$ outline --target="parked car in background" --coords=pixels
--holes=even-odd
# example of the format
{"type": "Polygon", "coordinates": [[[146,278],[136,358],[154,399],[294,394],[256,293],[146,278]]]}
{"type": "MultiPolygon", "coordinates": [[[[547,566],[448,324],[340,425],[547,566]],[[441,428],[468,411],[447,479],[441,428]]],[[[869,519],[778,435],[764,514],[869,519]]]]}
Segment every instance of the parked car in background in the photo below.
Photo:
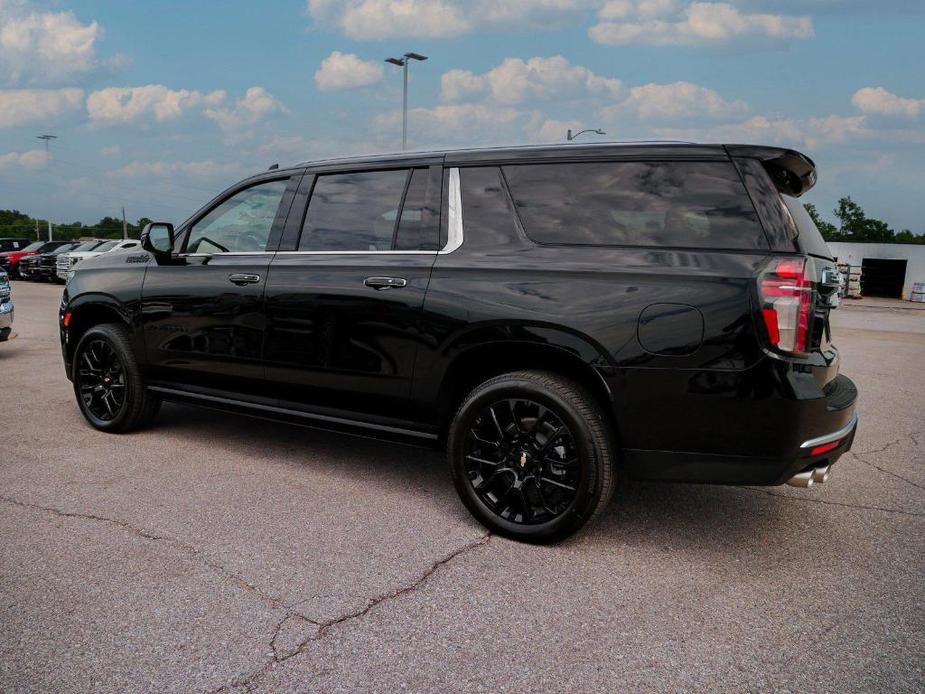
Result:
{"type": "Polygon", "coordinates": [[[19,250],[4,252],[0,253],[0,269],[6,270],[11,278],[15,279],[19,277],[19,263],[24,258],[48,252],[65,245],[72,243],[67,241],[35,241],[19,250]]]}
{"type": "Polygon", "coordinates": [[[0,253],[5,252],[21,250],[28,246],[32,241],[31,239],[21,238],[13,238],[5,237],[0,239],[0,253]]]}
{"type": "Polygon", "coordinates": [[[11,294],[11,287],[8,274],[4,270],[0,269],[0,343],[8,340],[12,333],[12,327],[14,312],[14,307],[11,294]]]}
{"type": "Polygon", "coordinates": [[[816,183],[815,164],[800,152],[776,147],[661,143],[576,145],[417,153],[317,162],[259,174],[228,189],[176,230],[169,224],[150,224],[141,237],[146,253],[102,255],[77,266],[64,292],[58,321],[65,365],[81,413],[91,425],[106,432],[125,432],[151,422],[165,398],[368,435],[408,438],[445,447],[457,493],[476,518],[495,532],[531,542],[553,541],[576,531],[605,508],[619,476],[678,482],[807,486],[827,481],[832,465],[851,447],[856,427],[856,387],[840,370],[829,319],[838,285],[833,256],[798,198],[816,183]]]}
{"type": "MultiPolygon", "coordinates": [[[[64,243],[49,251],[24,257],[19,262],[19,277],[26,280],[48,280],[54,275],[56,259],[58,254],[74,250],[84,244],[80,242],[69,241],[64,243]]],[[[90,242],[95,245],[99,242],[90,242]]]]}
{"type": "Polygon", "coordinates": [[[108,240],[88,251],[73,250],[58,255],[56,262],[56,279],[60,282],[65,282],[70,271],[81,261],[107,253],[133,249],[141,249],[140,241],[132,239],[108,240]]]}

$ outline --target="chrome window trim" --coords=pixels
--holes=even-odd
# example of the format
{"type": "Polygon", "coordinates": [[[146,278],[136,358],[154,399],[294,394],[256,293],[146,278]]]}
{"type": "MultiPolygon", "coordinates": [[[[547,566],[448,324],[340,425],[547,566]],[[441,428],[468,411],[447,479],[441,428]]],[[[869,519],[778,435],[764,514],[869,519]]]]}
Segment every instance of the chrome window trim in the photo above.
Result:
{"type": "Polygon", "coordinates": [[[266,251],[244,252],[189,253],[177,254],[177,257],[245,256],[266,255],[366,255],[370,256],[385,255],[444,255],[454,252],[463,245],[463,227],[460,176],[458,167],[449,169],[448,194],[448,218],[447,222],[448,236],[447,243],[443,249],[435,251],[421,250],[380,250],[376,251],[352,250],[339,251],[335,250],[314,251],[306,250],[266,251]]]}
{"type": "Polygon", "coordinates": [[[447,243],[443,250],[439,251],[440,254],[449,254],[461,247],[463,240],[463,224],[459,167],[454,167],[449,170],[448,190],[447,223],[447,243]]]}

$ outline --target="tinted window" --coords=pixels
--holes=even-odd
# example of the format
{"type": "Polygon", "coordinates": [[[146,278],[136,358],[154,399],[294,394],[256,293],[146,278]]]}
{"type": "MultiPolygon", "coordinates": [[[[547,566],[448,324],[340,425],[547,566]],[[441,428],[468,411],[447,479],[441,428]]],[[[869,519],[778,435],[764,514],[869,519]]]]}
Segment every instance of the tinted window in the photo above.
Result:
{"type": "Polygon", "coordinates": [[[398,250],[437,250],[437,208],[440,191],[439,169],[414,169],[403,202],[400,222],[396,234],[393,249],[398,250]]]}
{"type": "Polygon", "coordinates": [[[802,204],[798,199],[788,195],[781,195],[781,199],[789,212],[798,230],[797,240],[801,251],[805,253],[831,259],[834,257],[817,227],[802,204]]]}
{"type": "Polygon", "coordinates": [[[288,183],[288,178],[259,184],[238,192],[215,207],[197,222],[191,229],[186,249],[190,253],[251,252],[264,251],[282,197],[288,183]]]}
{"type": "Polygon", "coordinates": [[[737,158],[735,162],[742,174],[747,189],[756,208],[773,250],[790,251],[796,250],[794,242],[798,234],[795,223],[782,201],[782,197],[762,164],[757,159],[737,158]]]}
{"type": "Polygon", "coordinates": [[[509,166],[504,171],[527,234],[537,242],[555,244],[672,246],[680,247],[768,249],[768,245],[748,196],[732,164],[720,162],[621,162],[509,166]]]}
{"type": "Polygon", "coordinates": [[[379,251],[392,249],[396,220],[408,177],[408,169],[373,172],[357,172],[319,176],[315,182],[299,243],[299,250],[314,251],[379,251]]]}
{"type": "Polygon", "coordinates": [[[514,218],[503,186],[499,168],[494,167],[459,168],[464,236],[480,244],[497,245],[510,243],[517,235],[514,218]]]}
{"type": "Polygon", "coordinates": [[[75,252],[85,252],[93,250],[100,246],[100,242],[95,240],[82,243],[71,249],[75,252]]]}
{"type": "Polygon", "coordinates": [[[93,249],[95,252],[99,252],[101,253],[106,252],[110,250],[120,243],[117,241],[108,241],[93,249]]]}
{"type": "Polygon", "coordinates": [[[20,250],[27,251],[33,251],[37,250],[41,248],[45,245],[45,242],[37,241],[20,250]]]}

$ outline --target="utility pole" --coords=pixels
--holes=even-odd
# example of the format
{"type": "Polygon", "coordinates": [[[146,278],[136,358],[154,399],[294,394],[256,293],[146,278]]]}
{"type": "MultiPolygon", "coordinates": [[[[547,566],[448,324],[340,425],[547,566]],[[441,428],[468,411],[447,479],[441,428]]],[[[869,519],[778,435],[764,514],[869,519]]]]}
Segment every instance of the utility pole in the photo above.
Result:
{"type": "Polygon", "coordinates": [[[49,144],[50,140],[57,139],[57,136],[48,134],[43,134],[38,136],[37,135],[37,139],[43,140],[45,144],[45,149],[47,154],[49,151],[49,144]]]}
{"type": "Polygon", "coordinates": [[[39,223],[37,219],[35,221],[35,230],[36,240],[40,240],[40,234],[39,223]]]}
{"type": "Polygon", "coordinates": [[[48,240],[49,242],[53,241],[53,231],[52,224],[49,219],[48,224],[48,240]]]}
{"type": "Polygon", "coordinates": [[[408,70],[409,60],[425,61],[429,57],[413,52],[408,52],[401,58],[396,58],[392,57],[385,59],[385,62],[403,68],[403,97],[402,120],[402,150],[407,149],[407,131],[408,109],[408,70]]]}
{"type": "Polygon", "coordinates": [[[125,209],[123,205],[122,210],[123,232],[123,239],[127,239],[128,238],[127,231],[127,226],[125,214],[125,209]]]}

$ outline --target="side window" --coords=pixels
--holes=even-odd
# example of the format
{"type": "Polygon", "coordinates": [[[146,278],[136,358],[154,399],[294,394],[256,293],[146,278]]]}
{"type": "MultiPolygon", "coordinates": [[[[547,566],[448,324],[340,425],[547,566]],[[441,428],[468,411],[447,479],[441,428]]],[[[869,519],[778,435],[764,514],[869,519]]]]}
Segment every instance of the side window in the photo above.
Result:
{"type": "Polygon", "coordinates": [[[282,197],[288,183],[288,178],[258,184],[240,191],[216,206],[192,226],[186,246],[186,253],[254,252],[264,251],[282,197]]]}
{"type": "Polygon", "coordinates": [[[468,167],[459,169],[462,210],[462,224],[466,239],[475,239],[479,244],[492,245],[508,244],[518,235],[513,215],[502,182],[500,169],[496,167],[468,167]]]}
{"type": "Polygon", "coordinates": [[[746,249],[768,249],[768,243],[751,202],[732,164],[723,162],[612,162],[606,163],[546,164],[508,166],[503,169],[528,236],[540,244],[617,245],[746,249]]]}
{"type": "MultiPolygon", "coordinates": [[[[370,172],[355,172],[317,176],[302,229],[298,249],[304,251],[380,251],[392,249],[398,215],[409,174],[407,169],[370,172]]],[[[409,214],[407,223],[412,224],[413,214],[409,214]]]]}
{"type": "Polygon", "coordinates": [[[438,187],[440,186],[439,176],[434,180],[430,169],[421,168],[414,169],[403,202],[400,220],[396,232],[393,248],[397,250],[437,250],[436,225],[437,211],[431,202],[439,193],[438,187]]]}

